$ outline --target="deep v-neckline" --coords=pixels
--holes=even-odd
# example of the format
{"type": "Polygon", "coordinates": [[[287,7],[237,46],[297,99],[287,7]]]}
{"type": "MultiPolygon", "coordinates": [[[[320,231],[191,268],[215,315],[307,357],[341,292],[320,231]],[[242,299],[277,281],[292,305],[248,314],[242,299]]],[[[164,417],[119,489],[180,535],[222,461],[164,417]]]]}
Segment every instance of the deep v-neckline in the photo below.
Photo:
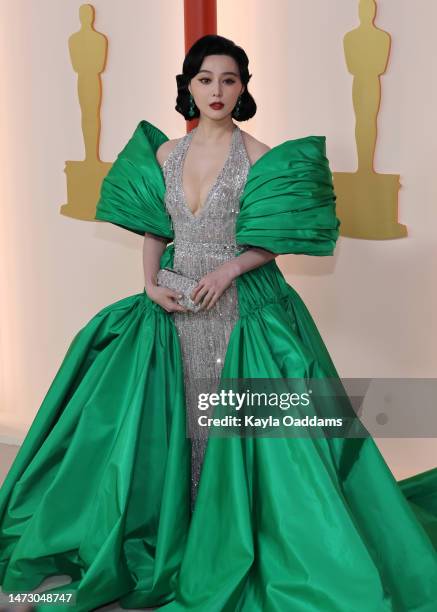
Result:
{"type": "Polygon", "coordinates": [[[209,204],[213,192],[221,177],[226,169],[232,155],[236,134],[239,128],[236,124],[233,130],[228,154],[224,163],[216,178],[213,182],[207,194],[205,201],[199,209],[197,214],[193,213],[188,203],[185,193],[183,182],[184,163],[189,149],[193,134],[197,129],[197,127],[190,131],[186,136],[187,140],[186,140],[180,164],[179,175],[179,180],[183,206],[189,216],[194,220],[196,220],[202,217],[209,204]]]}

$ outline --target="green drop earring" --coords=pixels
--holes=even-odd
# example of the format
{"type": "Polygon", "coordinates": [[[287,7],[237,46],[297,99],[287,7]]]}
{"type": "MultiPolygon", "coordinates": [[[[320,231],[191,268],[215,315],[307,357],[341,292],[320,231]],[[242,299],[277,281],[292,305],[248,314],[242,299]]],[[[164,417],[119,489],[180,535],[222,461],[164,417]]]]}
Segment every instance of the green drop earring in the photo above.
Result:
{"type": "Polygon", "coordinates": [[[237,120],[238,119],[240,115],[241,105],[241,96],[239,96],[237,103],[234,109],[234,116],[237,120]]]}
{"type": "Polygon", "coordinates": [[[190,117],[194,117],[195,113],[195,105],[193,96],[192,96],[190,92],[190,100],[189,113],[188,113],[190,117]]]}

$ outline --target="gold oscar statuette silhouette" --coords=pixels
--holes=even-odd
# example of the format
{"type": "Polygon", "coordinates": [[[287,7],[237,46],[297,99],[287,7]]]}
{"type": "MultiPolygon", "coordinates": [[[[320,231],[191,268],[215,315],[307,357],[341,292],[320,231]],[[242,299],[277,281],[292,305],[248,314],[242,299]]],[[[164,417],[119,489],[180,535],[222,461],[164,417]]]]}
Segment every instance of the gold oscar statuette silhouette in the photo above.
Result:
{"type": "Polygon", "coordinates": [[[94,7],[89,4],[82,4],[79,10],[81,29],[70,37],[68,42],[71,61],[74,70],[77,74],[78,95],[81,112],[81,117],[85,151],[85,159],[81,161],[66,161],[65,171],[67,178],[67,204],[61,205],[60,212],[64,215],[79,219],[94,220],[95,210],[100,192],[101,183],[111,167],[111,163],[101,161],[99,155],[99,144],[101,127],[100,114],[102,91],[100,74],[104,69],[106,63],[107,49],[107,38],[102,34],[95,31],[93,27],[95,15],[94,7]]]}
{"type": "Polygon", "coordinates": [[[398,194],[400,186],[400,176],[396,174],[382,174],[374,172],[373,165],[377,136],[377,117],[381,98],[380,77],[386,69],[390,52],[391,39],[388,33],[376,27],[373,22],[376,14],[376,0],[359,0],[360,26],[344,35],[344,46],[347,68],[353,76],[353,105],[356,119],[355,134],[358,162],[358,167],[355,173],[337,172],[333,173],[335,189],[337,196],[337,210],[341,223],[340,231],[343,236],[366,239],[391,239],[407,236],[407,227],[398,222],[398,194]]]}

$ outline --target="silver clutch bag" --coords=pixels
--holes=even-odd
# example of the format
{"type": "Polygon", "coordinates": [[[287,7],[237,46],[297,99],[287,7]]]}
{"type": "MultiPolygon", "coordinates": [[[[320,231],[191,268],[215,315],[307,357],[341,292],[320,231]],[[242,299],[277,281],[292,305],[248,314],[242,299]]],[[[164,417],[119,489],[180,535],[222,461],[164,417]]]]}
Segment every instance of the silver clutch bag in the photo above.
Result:
{"type": "Polygon", "coordinates": [[[198,280],[186,276],[169,268],[161,268],[157,274],[157,284],[159,285],[176,291],[183,296],[177,300],[177,303],[186,308],[192,312],[197,312],[201,307],[201,301],[198,305],[192,300],[190,296],[194,288],[198,284],[198,280]]]}

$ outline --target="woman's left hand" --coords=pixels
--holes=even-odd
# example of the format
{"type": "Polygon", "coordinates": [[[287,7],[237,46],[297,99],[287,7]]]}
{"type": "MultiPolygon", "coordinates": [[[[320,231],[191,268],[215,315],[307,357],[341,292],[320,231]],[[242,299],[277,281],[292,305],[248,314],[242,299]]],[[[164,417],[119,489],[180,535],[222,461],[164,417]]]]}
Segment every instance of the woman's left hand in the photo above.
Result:
{"type": "Polygon", "coordinates": [[[230,286],[236,275],[235,271],[230,262],[227,262],[211,272],[202,277],[190,296],[197,305],[203,298],[201,309],[211,309],[226,289],[230,286]]]}

